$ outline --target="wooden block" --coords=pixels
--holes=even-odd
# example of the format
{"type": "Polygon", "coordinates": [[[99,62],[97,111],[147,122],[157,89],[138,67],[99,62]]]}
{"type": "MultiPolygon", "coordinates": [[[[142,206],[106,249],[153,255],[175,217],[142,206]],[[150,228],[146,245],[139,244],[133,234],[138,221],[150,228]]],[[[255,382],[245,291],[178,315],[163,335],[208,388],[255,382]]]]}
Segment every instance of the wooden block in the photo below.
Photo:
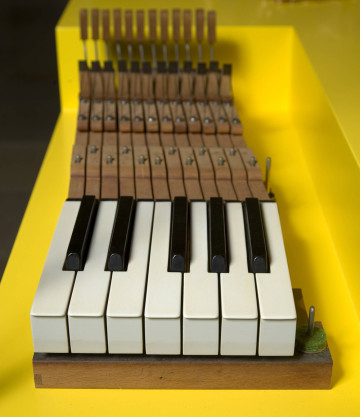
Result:
{"type": "Polygon", "coordinates": [[[101,147],[102,145],[102,133],[100,132],[91,132],[89,133],[89,137],[88,144],[90,145],[94,145],[98,147],[101,147]]]}
{"type": "Polygon", "coordinates": [[[130,74],[130,98],[133,99],[141,100],[143,95],[142,87],[141,83],[142,79],[142,74],[139,73],[141,72],[135,71],[131,71],[130,74]]]}
{"type": "Polygon", "coordinates": [[[207,99],[210,101],[217,101],[220,99],[219,90],[219,76],[218,72],[213,71],[209,71],[208,73],[207,84],[207,99]]]}
{"type": "Polygon", "coordinates": [[[117,104],[118,116],[118,121],[119,131],[122,132],[131,132],[131,113],[130,104],[128,100],[126,99],[120,99],[122,100],[118,100],[117,104]]]}
{"type": "Polygon", "coordinates": [[[182,167],[178,149],[171,147],[164,147],[164,156],[166,161],[168,181],[168,185],[172,201],[176,196],[186,196],[184,185],[182,167]]]}
{"type": "Polygon", "coordinates": [[[180,95],[182,100],[191,100],[193,96],[193,74],[191,73],[186,72],[182,72],[180,76],[181,80],[180,86],[181,85],[180,95]]]}
{"type": "Polygon", "coordinates": [[[119,132],[118,137],[119,149],[121,149],[125,146],[131,147],[132,145],[132,140],[131,133],[126,132],[128,133],[119,132]]]}
{"type": "Polygon", "coordinates": [[[230,130],[232,135],[242,135],[243,133],[243,126],[237,112],[235,108],[231,102],[228,102],[223,104],[223,108],[230,124],[230,130]]]}
{"type": "Polygon", "coordinates": [[[103,125],[104,107],[104,103],[102,99],[96,98],[92,100],[91,107],[90,129],[92,131],[100,132],[103,131],[103,125]]]}
{"type": "Polygon", "coordinates": [[[217,197],[218,193],[215,182],[215,176],[213,167],[210,156],[207,150],[203,148],[194,148],[194,154],[196,158],[199,170],[200,183],[203,195],[205,200],[208,201],[212,197],[217,197]]]}
{"type": "Polygon", "coordinates": [[[194,96],[195,100],[200,101],[204,101],[206,98],[206,87],[207,75],[205,74],[201,74],[197,73],[195,76],[194,83],[194,96]]]}
{"type": "Polygon", "coordinates": [[[167,173],[165,160],[163,152],[163,148],[160,146],[153,146],[149,148],[149,153],[151,169],[151,178],[153,194],[155,200],[169,200],[170,197],[167,180],[167,173]]]}
{"type": "Polygon", "coordinates": [[[157,70],[155,77],[155,98],[158,100],[165,100],[167,97],[167,73],[159,73],[157,70]]]}
{"type": "Polygon", "coordinates": [[[183,107],[189,133],[201,133],[202,128],[201,123],[201,122],[197,109],[196,105],[193,101],[189,100],[185,100],[187,101],[183,102],[183,107]]]}
{"type": "Polygon", "coordinates": [[[91,87],[91,97],[94,99],[101,99],[101,101],[104,97],[103,73],[100,69],[100,71],[92,71],[94,70],[90,71],[91,87]]]}
{"type": "Polygon", "coordinates": [[[184,178],[184,183],[187,196],[189,200],[202,200],[203,198],[199,180],[199,176],[197,164],[193,152],[192,148],[188,147],[184,147],[179,149],[184,178]]]}
{"type": "Polygon", "coordinates": [[[75,142],[75,144],[80,145],[87,145],[88,143],[88,141],[89,133],[84,131],[76,131],[75,142]]]}
{"type": "Polygon", "coordinates": [[[69,190],[68,199],[80,199],[83,197],[85,190],[85,178],[86,156],[86,145],[78,144],[74,144],[73,149],[71,163],[71,174],[69,190]]]}
{"type": "Polygon", "coordinates": [[[90,99],[91,95],[91,85],[90,72],[87,68],[87,70],[80,70],[79,73],[80,97],[81,98],[83,98],[90,99]]]}
{"type": "Polygon", "coordinates": [[[135,181],[136,199],[153,199],[153,196],[151,182],[151,175],[149,157],[148,152],[148,148],[145,146],[133,146],[134,157],[135,181]]]}
{"type": "Polygon", "coordinates": [[[230,136],[229,134],[217,134],[216,136],[219,146],[223,148],[231,148],[234,146],[230,136]]]}
{"type": "Polygon", "coordinates": [[[230,133],[230,126],[227,115],[221,102],[217,101],[210,101],[210,106],[213,116],[216,127],[216,130],[218,134],[223,134],[230,133]]]}
{"type": "Polygon", "coordinates": [[[174,131],[174,127],[172,115],[170,107],[167,101],[165,100],[159,100],[156,102],[158,117],[159,117],[160,127],[160,131],[164,133],[170,133],[174,131]]]}
{"type": "Polygon", "coordinates": [[[241,157],[239,151],[233,148],[228,149],[224,149],[229,165],[231,173],[233,186],[238,200],[242,201],[249,197],[252,197],[252,194],[249,188],[247,180],[247,172],[241,157]]]}
{"type": "Polygon", "coordinates": [[[89,130],[90,110],[90,99],[86,98],[80,98],[79,103],[78,115],[77,124],[77,129],[80,131],[87,131],[89,130]]]}
{"type": "Polygon", "coordinates": [[[145,101],[144,100],[143,105],[144,112],[146,131],[149,132],[159,132],[159,122],[157,113],[156,104],[152,99],[149,99],[145,101]]]}
{"type": "MultiPolygon", "coordinates": [[[[210,357],[206,356],[140,355],[53,354],[35,353],[33,359],[33,369],[36,388],[108,388],[137,389],[281,389],[330,389],[333,361],[328,347],[323,352],[314,354],[295,352],[294,357],[272,357],[244,356],[240,357],[220,356],[210,357]]],[[[307,317],[300,289],[294,289],[294,296],[299,324],[303,324],[302,320],[306,321],[307,317]]]]}
{"type": "Polygon", "coordinates": [[[134,147],[141,146],[146,146],[146,142],[145,133],[133,133],[132,136],[132,143],[134,147]]]}
{"type": "Polygon", "coordinates": [[[243,137],[244,136],[239,135],[235,135],[231,134],[231,138],[233,145],[234,148],[246,148],[247,146],[243,137]]]}
{"type": "Polygon", "coordinates": [[[107,131],[116,131],[117,129],[116,104],[115,100],[111,98],[108,98],[104,100],[104,130],[107,131]]]}
{"type": "Polygon", "coordinates": [[[133,153],[132,148],[130,143],[129,145],[125,145],[119,148],[119,192],[120,196],[131,196],[134,198],[136,197],[135,192],[134,170],[133,153]]]}
{"type": "Polygon", "coordinates": [[[217,147],[219,146],[217,141],[216,139],[216,135],[214,134],[203,134],[202,137],[204,145],[204,146],[208,148],[213,147],[217,147]]]}
{"type": "Polygon", "coordinates": [[[260,200],[266,200],[264,201],[270,200],[270,198],[266,190],[265,184],[261,181],[249,181],[248,184],[250,190],[253,196],[254,197],[259,199],[260,200]]]}
{"type": "Polygon", "coordinates": [[[190,144],[190,146],[194,148],[197,147],[204,147],[204,143],[202,137],[203,136],[199,133],[190,133],[189,132],[188,137],[190,144]]]}
{"type": "Polygon", "coordinates": [[[118,163],[117,144],[113,145],[103,145],[102,152],[101,182],[101,199],[117,199],[119,195],[118,172],[118,163]]]}
{"type": "Polygon", "coordinates": [[[217,188],[220,196],[225,200],[237,200],[237,199],[231,180],[231,173],[229,165],[226,156],[221,148],[209,148],[209,150],[214,168],[217,188]]]}
{"type": "Polygon", "coordinates": [[[169,103],[172,116],[172,118],[174,125],[174,131],[177,133],[186,133],[188,129],[187,126],[186,116],[182,105],[180,101],[178,100],[174,100],[169,103]]]}
{"type": "Polygon", "coordinates": [[[166,147],[171,146],[175,146],[174,135],[171,133],[162,133],[160,134],[161,142],[162,146],[166,147]]]}
{"type": "Polygon", "coordinates": [[[130,106],[131,110],[131,114],[132,132],[143,132],[145,131],[144,118],[142,102],[139,100],[132,100],[130,106]]]}
{"type": "Polygon", "coordinates": [[[129,77],[128,72],[118,71],[117,95],[117,98],[121,100],[128,100],[130,97],[130,92],[129,77]]]}
{"type": "Polygon", "coordinates": [[[100,174],[101,162],[101,146],[94,145],[90,145],[87,147],[86,166],[86,180],[85,195],[93,195],[99,199],[100,197],[100,192],[101,178],[100,174]]]}
{"type": "Polygon", "coordinates": [[[175,133],[174,137],[176,146],[180,148],[181,147],[185,147],[189,146],[189,144],[188,135],[186,134],[179,133],[175,133]]]}
{"type": "Polygon", "coordinates": [[[232,102],[233,98],[232,88],[231,81],[231,75],[222,73],[220,77],[220,87],[219,91],[220,95],[222,101],[227,102],[232,102]]]}
{"type": "Polygon", "coordinates": [[[262,175],[261,170],[257,161],[254,154],[250,148],[239,148],[239,151],[245,167],[246,168],[248,181],[262,181],[262,175]]]}
{"type": "Polygon", "coordinates": [[[104,132],[103,135],[103,145],[111,145],[117,147],[118,143],[117,132],[104,132]]]}
{"type": "Polygon", "coordinates": [[[116,97],[115,82],[115,76],[114,71],[103,71],[103,76],[104,94],[104,98],[107,99],[111,99],[115,101],[116,97]]]}
{"type": "Polygon", "coordinates": [[[151,147],[152,146],[160,146],[160,134],[158,133],[146,133],[146,138],[147,146],[151,147]]]}
{"type": "Polygon", "coordinates": [[[205,134],[215,134],[216,132],[216,127],[214,122],[214,118],[209,104],[204,101],[201,101],[197,102],[197,108],[199,116],[201,121],[202,131],[205,134]]]}

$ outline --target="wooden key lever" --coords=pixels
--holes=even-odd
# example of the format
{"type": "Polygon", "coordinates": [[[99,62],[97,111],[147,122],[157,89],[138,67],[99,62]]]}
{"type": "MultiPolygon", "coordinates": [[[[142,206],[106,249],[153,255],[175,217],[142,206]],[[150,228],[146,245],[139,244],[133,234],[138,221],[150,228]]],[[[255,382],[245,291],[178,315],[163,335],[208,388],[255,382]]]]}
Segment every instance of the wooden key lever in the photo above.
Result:
{"type": "Polygon", "coordinates": [[[81,203],[69,244],[63,269],[65,270],[78,271],[84,269],[86,259],[96,216],[97,208],[98,204],[95,196],[84,196],[81,201],[81,203]]]}

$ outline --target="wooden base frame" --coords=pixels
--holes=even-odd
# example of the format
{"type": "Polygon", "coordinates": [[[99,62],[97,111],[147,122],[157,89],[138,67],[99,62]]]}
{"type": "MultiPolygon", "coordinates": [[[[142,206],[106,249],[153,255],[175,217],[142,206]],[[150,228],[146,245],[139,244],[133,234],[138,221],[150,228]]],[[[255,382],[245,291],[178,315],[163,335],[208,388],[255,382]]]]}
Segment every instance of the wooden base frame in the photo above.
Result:
{"type": "MultiPolygon", "coordinates": [[[[135,389],[327,389],[331,388],[332,360],[328,347],[323,352],[315,354],[306,354],[298,352],[292,357],[277,357],[183,356],[129,355],[55,354],[34,353],[33,366],[35,384],[36,388],[112,388],[135,389]]],[[[297,308],[299,326],[306,320],[306,313],[302,299],[301,290],[294,290],[294,295],[297,308]]]]}

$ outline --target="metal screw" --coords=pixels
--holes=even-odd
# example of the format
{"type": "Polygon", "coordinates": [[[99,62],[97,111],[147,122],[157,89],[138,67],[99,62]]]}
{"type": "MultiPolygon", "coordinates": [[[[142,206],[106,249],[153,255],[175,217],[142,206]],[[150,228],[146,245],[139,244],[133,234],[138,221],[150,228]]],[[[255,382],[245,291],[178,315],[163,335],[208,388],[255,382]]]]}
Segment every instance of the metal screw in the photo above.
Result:
{"type": "Polygon", "coordinates": [[[128,148],[127,146],[124,146],[122,150],[123,155],[124,154],[127,154],[129,149],[128,148]]]}
{"type": "Polygon", "coordinates": [[[175,149],[172,147],[170,147],[169,150],[169,154],[172,155],[175,153],[175,149]]]}
{"type": "Polygon", "coordinates": [[[177,116],[175,120],[177,123],[183,122],[184,120],[184,118],[180,116],[177,116]]]}
{"type": "Polygon", "coordinates": [[[77,154],[75,157],[75,163],[80,163],[81,161],[81,156],[77,154]]]}
{"type": "Polygon", "coordinates": [[[186,160],[186,165],[192,165],[192,160],[191,156],[188,156],[186,160]]]}
{"type": "Polygon", "coordinates": [[[217,106],[221,103],[218,101],[212,101],[212,103],[213,105],[217,106]]]}
{"type": "Polygon", "coordinates": [[[207,124],[212,123],[212,118],[208,117],[207,116],[204,120],[205,123],[207,124]]]}
{"type": "Polygon", "coordinates": [[[88,99],[87,98],[83,98],[79,101],[81,101],[81,103],[86,104],[88,103],[88,99]]]}
{"type": "Polygon", "coordinates": [[[175,106],[179,105],[180,104],[179,101],[175,100],[171,102],[173,103],[172,104],[175,106]]]}
{"type": "Polygon", "coordinates": [[[271,163],[271,159],[272,158],[268,157],[266,159],[266,165],[265,182],[266,189],[268,192],[269,181],[270,175],[271,163]]]}
{"type": "Polygon", "coordinates": [[[255,156],[251,156],[249,162],[250,166],[254,166],[256,165],[256,161],[255,156]]]}
{"type": "Polygon", "coordinates": [[[109,164],[111,164],[113,161],[113,159],[111,155],[107,155],[106,163],[109,164]]]}
{"type": "Polygon", "coordinates": [[[219,122],[220,123],[225,123],[226,121],[226,119],[225,118],[221,116],[221,118],[220,116],[218,120],[219,122]]]}
{"type": "Polygon", "coordinates": [[[108,104],[113,104],[114,102],[114,100],[112,99],[107,99],[106,102],[108,104]]]}
{"type": "Polygon", "coordinates": [[[198,120],[197,116],[190,116],[189,121],[192,122],[196,122],[198,120]]]}
{"type": "Polygon", "coordinates": [[[231,106],[231,102],[226,102],[224,103],[226,107],[230,107],[231,106]]]}
{"type": "MultiPolygon", "coordinates": [[[[146,104],[149,105],[150,105],[154,104],[154,100],[150,98],[149,98],[146,100],[146,104]]],[[[135,104],[139,104],[139,102],[138,102],[135,104]]]]}
{"type": "Polygon", "coordinates": [[[80,121],[86,120],[88,118],[83,114],[79,114],[78,119],[80,121]]]}
{"type": "Polygon", "coordinates": [[[136,106],[140,104],[140,101],[136,99],[133,101],[134,105],[136,105],[136,106]]]}
{"type": "Polygon", "coordinates": [[[229,152],[230,155],[233,156],[234,156],[236,152],[234,148],[231,148],[229,152]]]}
{"type": "Polygon", "coordinates": [[[205,101],[200,101],[197,103],[201,106],[205,106],[206,102],[205,104],[205,101]]]}
{"type": "Polygon", "coordinates": [[[187,100],[186,102],[185,100],[185,105],[189,106],[193,103],[192,102],[191,100],[187,100]]]}
{"type": "Polygon", "coordinates": [[[142,121],[142,117],[138,116],[135,116],[134,120],[135,122],[139,122],[142,121]]]}
{"type": "Polygon", "coordinates": [[[90,151],[92,153],[96,153],[98,149],[96,146],[97,145],[92,145],[90,151]]]}
{"type": "Polygon", "coordinates": [[[205,150],[202,146],[199,150],[199,155],[204,155],[205,154],[205,150]]]}
{"type": "Polygon", "coordinates": [[[156,117],[154,116],[149,116],[147,120],[149,121],[147,122],[155,122],[156,121],[156,117]]]}
{"type": "Polygon", "coordinates": [[[98,99],[96,99],[93,101],[97,104],[100,104],[102,100],[97,98],[98,99]]]}
{"type": "Polygon", "coordinates": [[[106,118],[106,120],[111,121],[113,121],[115,119],[114,116],[110,115],[109,114],[106,118]]]}
{"type": "Polygon", "coordinates": [[[124,115],[124,117],[123,115],[120,119],[120,121],[125,122],[129,121],[129,118],[128,117],[124,115]]]}
{"type": "Polygon", "coordinates": [[[160,156],[156,156],[155,161],[155,165],[160,165],[161,164],[161,160],[160,156]]]}
{"type": "Polygon", "coordinates": [[[144,164],[145,163],[145,159],[144,155],[140,155],[139,158],[138,162],[140,163],[138,164],[144,164]]]}
{"type": "Polygon", "coordinates": [[[121,102],[121,104],[125,105],[128,104],[128,100],[124,99],[122,99],[121,102]]]}
{"type": "Polygon", "coordinates": [[[233,118],[232,121],[233,124],[240,124],[240,120],[237,118],[233,118]]]}
{"type": "Polygon", "coordinates": [[[218,159],[218,164],[219,166],[223,166],[224,164],[224,158],[221,156],[219,156],[218,159]]]}
{"type": "Polygon", "coordinates": [[[308,330],[307,334],[310,336],[313,336],[314,331],[314,327],[315,311],[315,307],[313,306],[311,306],[309,310],[308,330]]]}
{"type": "Polygon", "coordinates": [[[171,119],[167,116],[164,116],[162,119],[163,122],[169,122],[170,120],[171,119]]]}
{"type": "Polygon", "coordinates": [[[100,116],[96,115],[95,114],[92,118],[93,121],[99,121],[100,120],[100,116]]]}

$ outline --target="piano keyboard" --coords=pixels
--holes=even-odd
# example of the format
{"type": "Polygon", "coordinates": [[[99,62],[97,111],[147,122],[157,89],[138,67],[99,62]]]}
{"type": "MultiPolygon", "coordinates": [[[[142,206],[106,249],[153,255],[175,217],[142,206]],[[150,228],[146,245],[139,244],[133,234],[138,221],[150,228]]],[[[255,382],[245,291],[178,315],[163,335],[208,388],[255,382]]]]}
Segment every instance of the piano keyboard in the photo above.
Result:
{"type": "MultiPolygon", "coordinates": [[[[88,202],[86,198],[81,201],[65,201],[55,232],[31,310],[31,321],[35,352],[106,353],[180,355],[238,355],[291,356],[294,351],[296,315],[277,206],[275,202],[260,202],[256,199],[249,199],[244,202],[223,202],[221,198],[205,202],[190,202],[185,217],[186,226],[177,237],[176,223],[184,224],[184,218],[176,218],[173,214],[185,214],[175,208],[176,201],[137,201],[132,226],[122,225],[129,232],[118,245],[120,249],[129,244],[128,262],[119,262],[118,270],[108,271],[108,257],[116,227],[116,215],[122,201],[99,201],[92,231],[82,236],[83,240],[89,239],[89,248],[86,258],[82,258],[76,271],[64,270],[72,235],[77,232],[78,214],[88,202]],[[184,258],[185,271],[171,271],[170,266],[175,252],[184,258]],[[223,216],[219,216],[217,229],[211,228],[211,209],[215,202],[223,211],[223,216]],[[223,256],[224,272],[210,272],[214,256],[223,256]],[[268,258],[269,270],[255,270],[264,263],[264,252],[268,258]],[[213,242],[222,238],[225,248],[213,242]],[[179,251],[169,243],[178,240],[179,251]]],[[[87,246],[85,241],[79,247],[87,246]]]]}
{"type": "Polygon", "coordinates": [[[149,11],[149,39],[144,38],[144,11],[136,12],[137,34],[134,43],[132,10],[125,11],[125,40],[122,36],[121,10],[114,10],[114,42],[110,42],[109,11],[103,10],[102,31],[107,60],[101,64],[98,55],[99,31],[99,10],[92,11],[92,36],[95,60],[88,67],[87,54],[87,10],[80,10],[80,32],[84,47],[84,60],[79,62],[80,90],[76,137],[71,162],[71,176],[68,199],[64,204],[49,250],[31,310],[31,325],[35,352],[99,354],[293,356],[295,343],[296,313],[277,206],[269,197],[256,156],[245,144],[242,124],[233,103],[230,64],[220,67],[214,56],[216,12],[208,11],[207,28],[210,59],[209,65],[203,62],[204,34],[204,11],[196,10],[196,36],[199,62],[192,62],[191,50],[192,14],[188,9],[183,12],[185,61],[179,53],[181,10],[173,10],[173,45],[168,40],[168,11],[161,11],[160,18],[162,61],[158,60],[156,11],[149,11]],[[112,44],[117,58],[117,71],[109,57],[112,44]],[[140,60],[133,60],[137,44],[140,60]],[[146,50],[151,50],[151,58],[147,56],[146,50]]]}

